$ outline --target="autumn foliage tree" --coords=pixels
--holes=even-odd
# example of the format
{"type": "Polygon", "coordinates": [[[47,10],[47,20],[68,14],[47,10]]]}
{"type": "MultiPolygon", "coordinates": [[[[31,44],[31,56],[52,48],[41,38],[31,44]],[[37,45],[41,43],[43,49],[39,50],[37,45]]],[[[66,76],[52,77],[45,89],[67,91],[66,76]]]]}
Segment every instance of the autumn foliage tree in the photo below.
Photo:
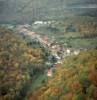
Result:
{"type": "Polygon", "coordinates": [[[33,79],[34,74],[33,70],[37,69],[39,71],[44,67],[43,63],[42,50],[39,48],[34,49],[29,47],[27,47],[26,42],[16,34],[12,31],[4,28],[0,28],[0,100],[15,100],[15,97],[19,95],[19,91],[21,90],[28,80],[33,79]]]}
{"type": "Polygon", "coordinates": [[[95,50],[89,50],[91,51],[86,51],[81,53],[77,56],[72,56],[66,59],[65,59],[64,63],[57,68],[57,71],[53,77],[54,78],[49,79],[45,86],[41,87],[41,88],[36,90],[35,93],[32,93],[29,98],[33,100],[33,97],[37,97],[36,100],[97,100],[97,51],[95,50]]]}

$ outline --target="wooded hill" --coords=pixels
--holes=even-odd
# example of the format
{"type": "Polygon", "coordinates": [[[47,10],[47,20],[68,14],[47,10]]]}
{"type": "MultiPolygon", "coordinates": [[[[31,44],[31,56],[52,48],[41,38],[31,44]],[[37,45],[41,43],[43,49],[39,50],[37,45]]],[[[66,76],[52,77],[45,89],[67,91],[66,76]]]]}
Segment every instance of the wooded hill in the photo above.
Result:
{"type": "Polygon", "coordinates": [[[0,28],[0,100],[13,100],[18,99],[18,100],[25,96],[26,94],[27,89],[26,84],[30,85],[29,84],[29,82],[33,82],[29,80],[33,80],[33,79],[37,72],[37,75],[42,72],[45,65],[44,64],[43,52],[42,51],[40,48],[33,48],[27,47],[26,42],[12,31],[4,28],[0,28]],[[24,87],[24,91],[23,89],[24,87]]]}
{"type": "Polygon", "coordinates": [[[29,98],[29,100],[97,100],[97,50],[89,50],[91,51],[86,51],[81,53],[77,56],[73,56],[66,59],[62,65],[58,65],[57,71],[53,77],[49,79],[47,83],[45,83],[45,85],[39,89],[38,89],[32,93],[32,94],[29,98]]]}

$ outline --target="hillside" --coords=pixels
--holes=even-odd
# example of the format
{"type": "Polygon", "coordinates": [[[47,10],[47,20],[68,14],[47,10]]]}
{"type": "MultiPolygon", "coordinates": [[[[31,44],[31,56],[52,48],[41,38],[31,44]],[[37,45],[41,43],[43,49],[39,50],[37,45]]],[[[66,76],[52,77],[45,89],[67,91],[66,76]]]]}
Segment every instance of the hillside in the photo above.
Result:
{"type": "Polygon", "coordinates": [[[97,10],[97,6],[96,8],[95,4],[97,4],[97,1],[95,0],[80,0],[82,1],[78,0],[71,0],[73,1],[65,0],[0,0],[0,22],[3,23],[30,23],[36,20],[40,20],[57,19],[65,18],[63,17],[66,16],[71,15],[69,16],[76,15],[80,15],[80,14],[93,16],[97,16],[97,14],[95,13],[97,10]],[[82,6],[87,7],[82,9],[81,8],[80,10],[79,5],[80,7],[82,6]],[[93,8],[92,8],[94,4],[95,7],[93,8]]]}
{"type": "Polygon", "coordinates": [[[42,49],[38,48],[39,47],[35,48],[28,47],[26,41],[25,41],[19,36],[12,31],[4,28],[0,27],[0,100],[22,100],[23,97],[25,97],[27,90],[31,83],[32,85],[34,80],[35,82],[35,77],[39,75],[43,72],[45,66],[44,62],[43,53],[42,49]]]}
{"type": "Polygon", "coordinates": [[[46,82],[44,86],[39,89],[38,89],[31,94],[33,95],[30,95],[29,100],[97,100],[97,50],[92,50],[84,52],[81,53],[77,56],[68,57],[64,62],[63,64],[56,66],[58,67],[56,72],[54,76],[51,78],[49,78],[48,82],[46,82]]]}

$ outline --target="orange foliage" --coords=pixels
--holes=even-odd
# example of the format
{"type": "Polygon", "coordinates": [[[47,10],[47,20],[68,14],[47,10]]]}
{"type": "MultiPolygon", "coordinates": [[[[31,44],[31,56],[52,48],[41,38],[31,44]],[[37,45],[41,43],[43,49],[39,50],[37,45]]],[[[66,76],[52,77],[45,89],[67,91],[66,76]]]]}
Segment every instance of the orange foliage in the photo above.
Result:
{"type": "Polygon", "coordinates": [[[94,100],[97,100],[97,88],[95,88],[92,95],[94,100]]]}
{"type": "Polygon", "coordinates": [[[65,93],[64,100],[72,100],[73,97],[73,93],[71,92],[66,94],[65,93]]]}
{"type": "Polygon", "coordinates": [[[73,92],[75,92],[81,89],[81,84],[78,82],[76,81],[72,83],[70,87],[73,92]]]}
{"type": "Polygon", "coordinates": [[[59,96],[57,95],[61,94],[61,90],[57,88],[53,89],[52,90],[51,95],[55,96],[59,96]]]}
{"type": "Polygon", "coordinates": [[[91,71],[89,75],[89,79],[93,85],[94,84],[96,87],[97,85],[97,70],[93,70],[95,71],[91,71]]]}

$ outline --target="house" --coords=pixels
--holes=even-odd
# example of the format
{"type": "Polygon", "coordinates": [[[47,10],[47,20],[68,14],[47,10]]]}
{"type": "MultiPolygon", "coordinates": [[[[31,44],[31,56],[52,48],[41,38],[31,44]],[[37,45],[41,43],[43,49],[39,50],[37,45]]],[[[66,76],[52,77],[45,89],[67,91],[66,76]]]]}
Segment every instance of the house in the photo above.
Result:
{"type": "Polygon", "coordinates": [[[62,61],[60,60],[55,63],[57,64],[62,64],[62,61]]]}
{"type": "Polygon", "coordinates": [[[42,21],[35,21],[34,24],[37,25],[41,25],[45,23],[42,21]]]}
{"type": "Polygon", "coordinates": [[[71,52],[71,51],[68,47],[66,50],[67,55],[68,54],[72,53],[71,52]]]}
{"type": "Polygon", "coordinates": [[[52,77],[53,75],[52,69],[48,69],[47,74],[48,77],[52,77]]]}
{"type": "Polygon", "coordinates": [[[81,52],[79,50],[75,50],[73,53],[75,55],[77,55],[81,52]]]}
{"type": "Polygon", "coordinates": [[[50,63],[52,62],[46,62],[45,64],[49,66],[53,65],[50,63]]]}
{"type": "Polygon", "coordinates": [[[59,60],[62,58],[57,55],[55,55],[56,59],[59,60]]]}

